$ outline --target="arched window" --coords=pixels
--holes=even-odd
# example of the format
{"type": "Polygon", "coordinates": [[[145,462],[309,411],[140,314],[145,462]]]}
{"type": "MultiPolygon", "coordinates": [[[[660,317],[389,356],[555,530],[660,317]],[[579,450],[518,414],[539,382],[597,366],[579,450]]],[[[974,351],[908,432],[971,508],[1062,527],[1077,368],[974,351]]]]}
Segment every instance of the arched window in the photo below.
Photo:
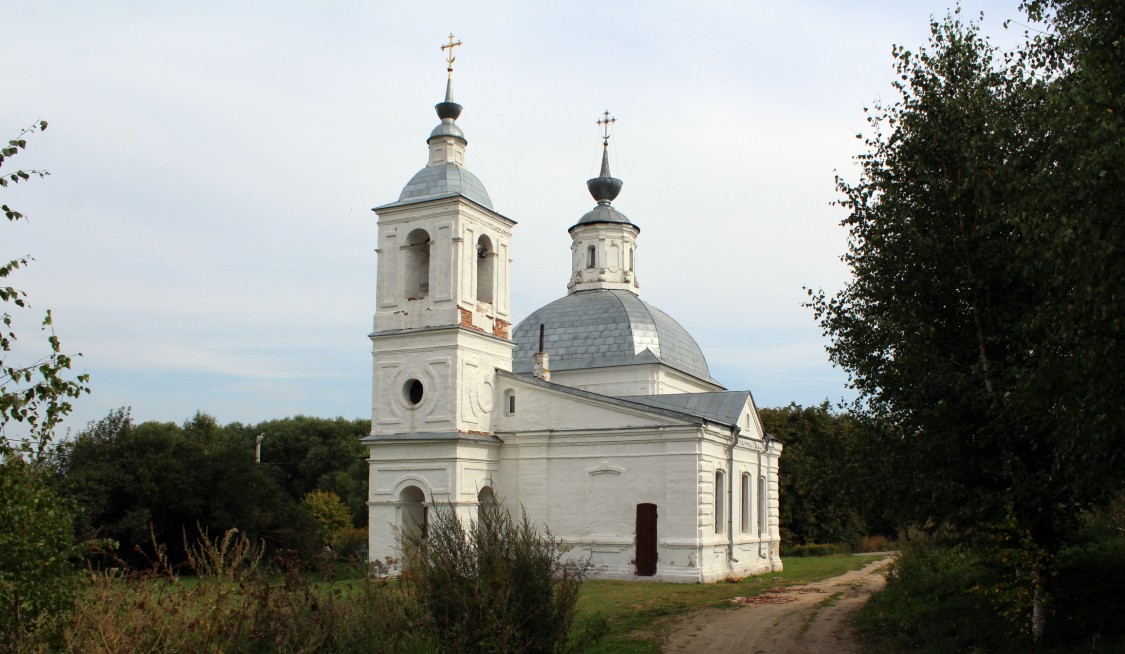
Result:
{"type": "Polygon", "coordinates": [[[748,533],[750,529],[751,518],[750,475],[744,472],[741,477],[741,516],[740,527],[742,533],[748,533]]]}
{"type": "Polygon", "coordinates": [[[504,398],[504,407],[506,415],[514,415],[516,411],[516,400],[514,390],[508,389],[510,390],[505,391],[504,398]]]}
{"type": "Polygon", "coordinates": [[[487,235],[481,235],[476,245],[477,261],[477,275],[476,279],[477,287],[476,298],[478,302],[494,303],[495,254],[491,240],[487,235]]]}
{"type": "Polygon", "coordinates": [[[715,533],[724,533],[723,524],[725,521],[725,505],[724,500],[725,494],[724,489],[725,475],[723,471],[719,470],[715,472],[714,504],[715,524],[715,533]]]}
{"type": "Polygon", "coordinates": [[[497,504],[496,498],[494,492],[490,486],[484,486],[478,493],[478,521],[482,520],[482,513],[491,508],[495,508],[497,504]]]}
{"type": "Polygon", "coordinates": [[[408,486],[401,491],[399,497],[399,503],[401,507],[402,532],[408,538],[412,537],[423,539],[428,538],[428,508],[425,503],[425,493],[416,486],[408,486]]]}
{"type": "Polygon", "coordinates": [[[430,236],[424,229],[415,229],[407,237],[404,254],[405,262],[404,276],[405,282],[404,290],[407,299],[418,299],[425,298],[429,293],[430,236]]]}
{"type": "Polygon", "coordinates": [[[628,255],[628,270],[633,273],[634,270],[634,248],[629,248],[628,255]]]}
{"type": "Polygon", "coordinates": [[[587,268],[596,268],[596,245],[589,245],[587,249],[587,268]]]}

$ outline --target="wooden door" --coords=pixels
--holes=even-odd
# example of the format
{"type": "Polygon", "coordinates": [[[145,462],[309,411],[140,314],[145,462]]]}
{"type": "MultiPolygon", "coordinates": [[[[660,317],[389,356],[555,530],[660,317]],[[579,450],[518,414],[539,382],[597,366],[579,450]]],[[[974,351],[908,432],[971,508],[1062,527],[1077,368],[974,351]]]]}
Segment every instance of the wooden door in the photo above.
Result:
{"type": "Polygon", "coordinates": [[[655,574],[657,565],[657,505],[648,503],[637,504],[636,511],[636,531],[635,574],[639,576],[651,576],[655,574]]]}

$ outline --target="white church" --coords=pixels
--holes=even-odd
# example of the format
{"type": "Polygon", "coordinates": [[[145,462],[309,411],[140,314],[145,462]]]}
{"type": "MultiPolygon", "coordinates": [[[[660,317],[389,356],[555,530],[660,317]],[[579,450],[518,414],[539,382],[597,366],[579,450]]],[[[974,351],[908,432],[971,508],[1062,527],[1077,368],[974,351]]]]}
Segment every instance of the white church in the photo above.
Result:
{"type": "Polygon", "coordinates": [[[750,391],[728,391],[712,377],[700,347],[679,323],[639,297],[637,243],[640,229],[612,205],[623,183],[610,175],[605,132],[600,175],[586,183],[597,205],[569,227],[572,254],[566,295],[531,313],[513,331],[510,299],[513,220],[497,212],[482,182],[465,167],[466,138],[456,121],[462,111],[447,86],[445,101],[435,105],[440,122],[428,137],[429,161],[405,186],[397,201],[375,208],[378,218],[376,313],[374,317],[372,431],[364,441],[369,449],[369,556],[374,562],[399,557],[395,527],[425,531],[431,506],[452,505],[464,521],[475,520],[480,504],[499,501],[515,513],[524,510],[535,524],[547,526],[569,549],[567,556],[593,560],[597,577],[699,582],[780,570],[777,474],[782,445],[765,434],[750,391]]]}

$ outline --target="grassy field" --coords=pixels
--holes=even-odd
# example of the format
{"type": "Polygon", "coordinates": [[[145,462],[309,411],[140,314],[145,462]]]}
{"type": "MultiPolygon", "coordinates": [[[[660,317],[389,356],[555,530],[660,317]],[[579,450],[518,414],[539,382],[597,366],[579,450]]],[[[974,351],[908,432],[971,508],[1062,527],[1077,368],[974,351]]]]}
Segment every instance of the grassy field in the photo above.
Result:
{"type": "Polygon", "coordinates": [[[754,596],[769,588],[817,581],[857,569],[881,556],[834,555],[830,556],[785,559],[785,571],[744,579],[737,583],[687,584],[657,583],[640,583],[633,581],[588,580],[583,584],[579,605],[579,619],[599,613],[608,619],[610,630],[608,637],[590,651],[594,653],[656,653],[660,651],[660,640],[669,622],[660,619],[715,607],[734,607],[728,600],[737,596],[754,596]]]}

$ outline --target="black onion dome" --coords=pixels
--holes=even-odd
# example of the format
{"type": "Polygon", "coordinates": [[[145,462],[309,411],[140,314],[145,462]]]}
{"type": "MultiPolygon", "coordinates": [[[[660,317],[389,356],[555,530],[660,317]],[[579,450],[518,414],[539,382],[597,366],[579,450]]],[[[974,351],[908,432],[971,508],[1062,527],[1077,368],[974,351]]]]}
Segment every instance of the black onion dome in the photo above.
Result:
{"type": "Polygon", "coordinates": [[[619,179],[607,176],[600,176],[591,179],[586,182],[589,191],[595,200],[601,203],[611,203],[619,194],[623,185],[623,181],[619,179]]]}
{"type": "Polygon", "coordinates": [[[443,120],[447,118],[454,121],[458,119],[462,112],[463,108],[460,104],[447,100],[435,105],[435,109],[439,118],[443,120]]]}
{"type": "Polygon", "coordinates": [[[611,176],[608,158],[608,148],[606,147],[603,152],[600,175],[587,181],[587,187],[592,196],[598,203],[596,207],[582,216],[576,224],[570,228],[571,230],[580,225],[595,223],[613,223],[626,224],[636,227],[624,214],[611,206],[611,202],[619,195],[623,185],[623,181],[611,176]]]}

